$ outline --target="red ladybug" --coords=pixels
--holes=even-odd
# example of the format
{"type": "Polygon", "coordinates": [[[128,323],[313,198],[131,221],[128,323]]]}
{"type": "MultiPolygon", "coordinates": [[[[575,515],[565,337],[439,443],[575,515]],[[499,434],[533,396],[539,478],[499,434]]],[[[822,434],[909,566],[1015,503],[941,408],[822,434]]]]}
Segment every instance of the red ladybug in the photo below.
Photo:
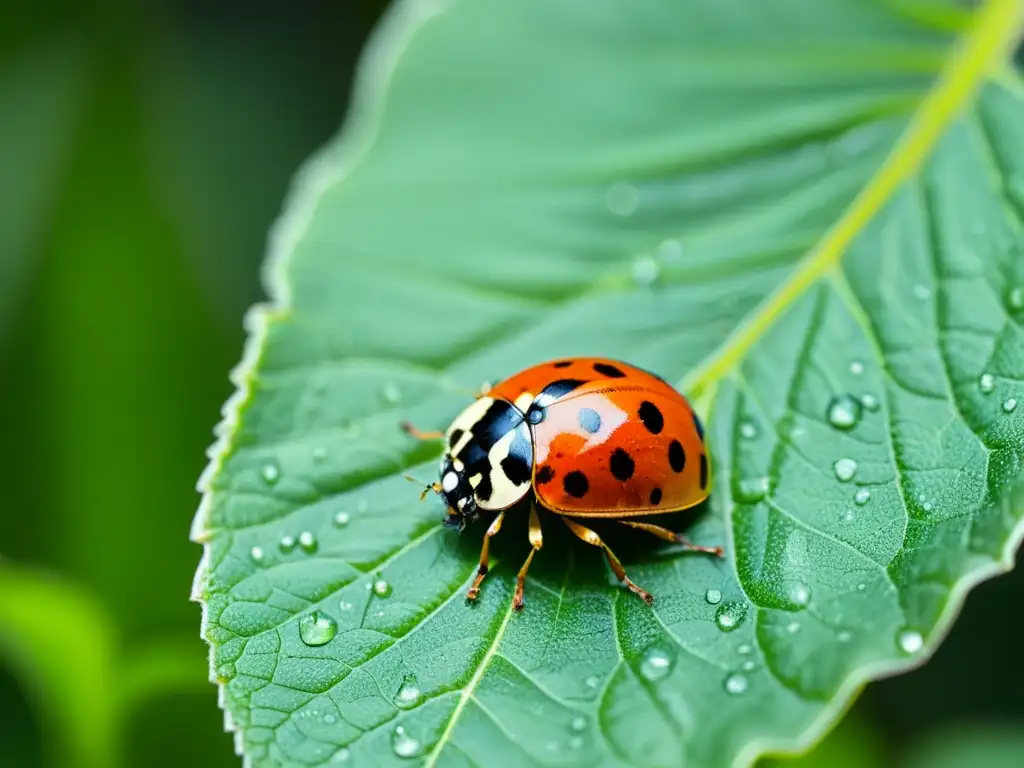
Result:
{"type": "Polygon", "coordinates": [[[573,518],[605,518],[640,529],[693,550],[722,556],[722,548],[697,546],[669,529],[628,518],[684,510],[707,498],[711,479],[702,425],[685,398],[661,378],[634,366],[602,358],[578,357],[552,361],[533,366],[489,389],[457,416],[445,433],[422,433],[406,422],[402,428],[419,439],[446,439],[446,449],[440,463],[440,481],[427,487],[442,496],[448,506],[446,524],[461,529],[482,510],[499,512],[485,534],[478,571],[466,597],[475,600],[488,569],[488,541],[500,530],[505,512],[532,492],[528,535],[533,548],[517,577],[514,608],[522,608],[525,576],[534,555],[543,545],[537,504],[559,516],[577,537],[603,550],[617,578],[650,605],[654,597],[631,581],[617,558],[597,534],[573,518]]]}

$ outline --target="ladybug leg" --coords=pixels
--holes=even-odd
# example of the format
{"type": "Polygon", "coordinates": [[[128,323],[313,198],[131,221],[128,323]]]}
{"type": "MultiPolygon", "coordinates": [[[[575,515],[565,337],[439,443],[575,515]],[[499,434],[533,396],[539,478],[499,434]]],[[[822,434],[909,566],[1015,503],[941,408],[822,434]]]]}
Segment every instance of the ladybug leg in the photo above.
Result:
{"type": "Polygon", "coordinates": [[[406,420],[400,423],[401,429],[407,434],[417,439],[425,441],[441,439],[444,437],[444,433],[440,431],[422,431],[406,420]]]}
{"type": "Polygon", "coordinates": [[[479,594],[480,585],[488,572],[489,556],[489,546],[490,538],[499,532],[503,521],[504,511],[501,511],[485,533],[476,577],[473,583],[467,592],[466,598],[470,600],[476,600],[479,594]]]}
{"type": "Polygon", "coordinates": [[[684,537],[666,528],[652,524],[620,520],[618,522],[624,525],[640,529],[648,532],[662,539],[684,546],[687,550],[711,554],[720,557],[724,557],[724,550],[720,547],[708,547],[694,544],[684,537]]]}
{"type": "Polygon", "coordinates": [[[534,556],[543,546],[542,531],[538,514],[535,506],[531,504],[528,533],[532,548],[526,560],[518,574],[513,603],[514,609],[518,611],[523,608],[524,600],[523,596],[526,574],[534,556]]]}
{"type": "Polygon", "coordinates": [[[563,516],[563,521],[575,535],[587,543],[602,549],[616,577],[632,592],[637,595],[649,605],[653,602],[653,596],[630,580],[626,574],[621,562],[595,532],[563,516]]]}

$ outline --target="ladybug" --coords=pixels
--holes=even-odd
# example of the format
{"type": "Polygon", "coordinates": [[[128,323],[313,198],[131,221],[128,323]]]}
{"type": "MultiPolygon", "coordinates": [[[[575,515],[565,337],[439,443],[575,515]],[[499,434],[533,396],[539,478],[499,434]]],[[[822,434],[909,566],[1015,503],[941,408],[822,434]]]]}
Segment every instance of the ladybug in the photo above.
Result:
{"type": "Polygon", "coordinates": [[[722,556],[722,548],[700,546],[663,527],[630,519],[635,517],[674,512],[697,505],[708,496],[711,478],[702,425],[686,399],[663,379],[638,367],[605,358],[575,357],[537,364],[482,392],[451,424],[446,432],[421,432],[407,422],[401,427],[419,440],[444,439],[446,447],[440,463],[439,481],[428,485],[421,497],[434,490],[447,504],[445,524],[460,531],[483,510],[498,513],[484,535],[478,570],[466,598],[475,601],[488,568],[490,539],[499,532],[506,512],[530,494],[529,537],[532,548],[517,577],[513,607],[522,609],[526,571],[543,542],[538,506],[559,516],[575,536],[603,551],[616,577],[649,605],[654,597],[630,580],[609,546],[578,519],[602,518],[645,531],[694,551],[722,556]]]}

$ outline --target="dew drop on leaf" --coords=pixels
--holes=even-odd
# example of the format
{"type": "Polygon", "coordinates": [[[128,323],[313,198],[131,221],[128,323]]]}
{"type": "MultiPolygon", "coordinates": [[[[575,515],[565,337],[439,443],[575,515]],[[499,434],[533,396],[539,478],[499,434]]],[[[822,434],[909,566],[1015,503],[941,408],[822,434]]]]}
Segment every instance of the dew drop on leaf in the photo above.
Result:
{"type": "Polygon", "coordinates": [[[390,597],[392,590],[391,586],[385,579],[377,579],[373,585],[374,594],[382,598],[390,597]]]}
{"type": "Polygon", "coordinates": [[[644,286],[648,286],[654,283],[658,278],[660,271],[660,266],[654,259],[648,256],[644,256],[636,259],[633,264],[633,279],[639,285],[644,286]]]}
{"type": "Polygon", "coordinates": [[[757,428],[753,422],[746,420],[741,423],[740,428],[740,432],[741,436],[747,439],[752,439],[758,436],[758,432],[757,428]]]}
{"type": "Polygon", "coordinates": [[[857,375],[861,375],[864,370],[864,366],[862,362],[854,360],[850,365],[850,370],[852,374],[857,375]]]}
{"type": "Polygon", "coordinates": [[[984,394],[989,394],[995,390],[995,377],[990,373],[983,373],[979,379],[979,389],[984,394]]]}
{"type": "Polygon", "coordinates": [[[853,478],[858,467],[858,462],[851,458],[842,458],[835,461],[833,466],[836,477],[843,482],[850,482],[853,478]]]}
{"type": "Polygon", "coordinates": [[[727,692],[734,695],[738,695],[744,693],[748,687],[748,681],[745,675],[738,673],[732,673],[726,678],[724,686],[727,692]]]}
{"type": "Polygon", "coordinates": [[[392,736],[392,747],[394,752],[398,757],[405,758],[410,758],[417,757],[421,754],[422,746],[420,742],[407,734],[403,726],[399,725],[394,730],[392,736]]]}
{"type": "Polygon", "coordinates": [[[797,582],[799,583],[794,584],[790,591],[790,598],[799,606],[805,606],[809,604],[811,595],[810,588],[805,584],[797,582]]]}
{"type": "Polygon", "coordinates": [[[749,672],[754,670],[756,666],[755,662],[752,660],[747,660],[742,663],[741,668],[745,671],[749,672]]]}
{"type": "Polygon", "coordinates": [[[849,394],[833,396],[828,405],[827,418],[830,424],[837,429],[848,430],[856,426],[862,415],[862,405],[860,401],[849,394]]]}
{"type": "Polygon", "coordinates": [[[1008,291],[1007,302],[1010,308],[1015,311],[1024,309],[1024,286],[1015,286],[1008,291]]]}
{"type": "Polygon", "coordinates": [[[917,653],[923,648],[923,638],[920,632],[911,629],[901,630],[897,637],[898,644],[902,651],[909,654],[917,653]]]}
{"type": "Polygon", "coordinates": [[[584,742],[583,738],[580,736],[572,736],[569,741],[569,747],[572,749],[578,749],[582,747],[584,742]]]}
{"type": "Polygon", "coordinates": [[[339,609],[342,611],[347,611],[352,609],[353,604],[342,599],[339,603],[339,609]]]}
{"type": "Polygon", "coordinates": [[[766,475],[761,477],[745,478],[738,483],[737,496],[738,500],[748,503],[755,503],[762,500],[767,496],[769,488],[769,479],[766,475]]]}
{"type": "Polygon", "coordinates": [[[280,539],[279,548],[284,553],[290,552],[296,547],[296,540],[294,536],[290,535],[285,535],[280,539]]]}
{"type": "Polygon", "coordinates": [[[586,718],[580,716],[573,718],[570,724],[570,729],[576,733],[580,733],[586,730],[588,726],[586,718]]]}
{"type": "Polygon", "coordinates": [[[269,485],[273,485],[279,480],[280,474],[279,468],[276,463],[267,462],[260,470],[260,474],[263,481],[269,485]]]}
{"type": "Polygon", "coordinates": [[[401,709],[408,709],[414,707],[420,700],[422,695],[419,689],[412,680],[405,680],[395,696],[394,702],[397,707],[401,709]]]}
{"type": "Polygon", "coordinates": [[[316,551],[318,547],[318,543],[312,532],[308,531],[304,531],[299,534],[298,541],[299,546],[305,551],[309,553],[312,553],[316,551]]]}
{"type": "Polygon", "coordinates": [[[350,521],[350,516],[348,512],[342,511],[338,511],[334,516],[333,521],[335,526],[339,527],[343,527],[347,525],[350,521]]]}
{"type": "Polygon", "coordinates": [[[923,284],[919,283],[914,285],[913,292],[915,298],[924,301],[930,298],[932,294],[931,289],[923,284]]]}
{"type": "Polygon", "coordinates": [[[606,206],[611,213],[620,216],[629,216],[636,210],[638,203],[638,194],[636,188],[628,182],[621,181],[613,184],[608,188],[605,197],[606,206]]]}
{"type": "Polygon", "coordinates": [[[840,631],[837,635],[837,640],[840,642],[845,643],[850,641],[852,637],[851,632],[845,631],[840,631]]]}
{"type": "Polygon", "coordinates": [[[324,715],[323,720],[324,723],[329,725],[334,724],[337,720],[336,716],[332,714],[328,713],[324,715]]]}
{"type": "Polygon", "coordinates": [[[719,629],[724,632],[731,632],[740,626],[746,617],[747,611],[747,604],[744,602],[731,601],[723,604],[717,609],[715,616],[715,622],[719,629]]]}
{"type": "Polygon", "coordinates": [[[714,605],[720,603],[722,598],[722,594],[720,590],[714,589],[708,589],[705,594],[705,598],[708,603],[714,605]]]}
{"type": "Polygon", "coordinates": [[[313,462],[318,464],[324,461],[327,455],[326,449],[322,447],[318,447],[313,450],[312,455],[313,462]]]}
{"type": "Polygon", "coordinates": [[[667,239],[660,244],[656,250],[656,255],[659,260],[665,264],[673,264],[679,262],[683,256],[683,247],[677,240],[667,239]]]}
{"type": "Polygon", "coordinates": [[[589,676],[585,681],[585,683],[588,688],[595,689],[599,686],[599,679],[595,676],[589,676]]]}
{"type": "Polygon", "coordinates": [[[1012,413],[1016,409],[1017,405],[1017,400],[1011,397],[1005,400],[1002,405],[1004,412],[1008,413],[1012,413]]]}
{"type": "Polygon", "coordinates": [[[876,397],[870,394],[864,394],[861,398],[861,403],[864,409],[873,412],[877,411],[879,407],[879,403],[876,397]]]}
{"type": "Polygon", "coordinates": [[[841,517],[840,520],[845,523],[849,523],[853,521],[855,517],[855,512],[851,509],[847,509],[841,517]]]}
{"type": "Polygon", "coordinates": [[[863,506],[870,500],[871,494],[868,489],[860,489],[855,493],[854,498],[855,503],[859,506],[863,506]]]}
{"type": "Polygon", "coordinates": [[[332,758],[331,763],[342,763],[347,762],[350,756],[350,751],[346,748],[342,748],[336,752],[332,758]]]}
{"type": "Polygon", "coordinates": [[[795,621],[791,621],[786,628],[788,633],[793,634],[797,633],[800,628],[799,622],[795,621]]]}
{"type": "Polygon", "coordinates": [[[302,617],[299,621],[299,632],[300,638],[306,645],[315,647],[324,645],[334,638],[337,631],[337,624],[334,619],[321,611],[315,611],[302,617]]]}
{"type": "Polygon", "coordinates": [[[261,563],[264,559],[265,555],[263,548],[259,546],[253,546],[250,551],[250,555],[252,560],[257,564],[261,563]]]}
{"type": "Polygon", "coordinates": [[[748,644],[742,644],[737,648],[737,652],[741,655],[745,655],[749,654],[752,650],[752,646],[748,644]]]}
{"type": "Polygon", "coordinates": [[[381,395],[385,402],[393,405],[399,403],[402,399],[402,393],[399,387],[393,383],[388,383],[382,388],[381,395]]]}
{"type": "Polygon", "coordinates": [[[665,652],[654,647],[646,652],[640,666],[640,671],[644,678],[650,681],[656,681],[661,679],[668,675],[671,670],[672,660],[665,652]]]}

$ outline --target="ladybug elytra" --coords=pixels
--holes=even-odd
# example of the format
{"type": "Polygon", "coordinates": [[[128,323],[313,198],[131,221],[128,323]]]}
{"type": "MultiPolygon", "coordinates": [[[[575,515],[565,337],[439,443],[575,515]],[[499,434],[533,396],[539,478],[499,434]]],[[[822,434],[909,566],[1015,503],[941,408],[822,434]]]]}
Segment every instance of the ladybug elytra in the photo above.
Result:
{"type": "Polygon", "coordinates": [[[558,515],[579,539],[602,549],[616,577],[649,605],[654,597],[629,580],[619,560],[597,534],[573,518],[604,518],[645,531],[693,550],[722,556],[721,548],[699,546],[664,527],[628,519],[690,508],[707,498],[711,478],[702,425],[686,399],[663,379],[632,365],[602,358],[580,357],[550,361],[526,369],[484,392],[454,420],[445,433],[424,433],[405,423],[406,432],[422,439],[446,439],[438,481],[427,487],[440,495],[448,507],[445,524],[461,530],[483,510],[498,512],[485,534],[476,577],[466,596],[475,600],[488,569],[489,539],[499,531],[506,511],[532,493],[528,534],[532,548],[517,578],[513,607],[522,608],[526,571],[543,542],[537,505],[558,515]]]}

